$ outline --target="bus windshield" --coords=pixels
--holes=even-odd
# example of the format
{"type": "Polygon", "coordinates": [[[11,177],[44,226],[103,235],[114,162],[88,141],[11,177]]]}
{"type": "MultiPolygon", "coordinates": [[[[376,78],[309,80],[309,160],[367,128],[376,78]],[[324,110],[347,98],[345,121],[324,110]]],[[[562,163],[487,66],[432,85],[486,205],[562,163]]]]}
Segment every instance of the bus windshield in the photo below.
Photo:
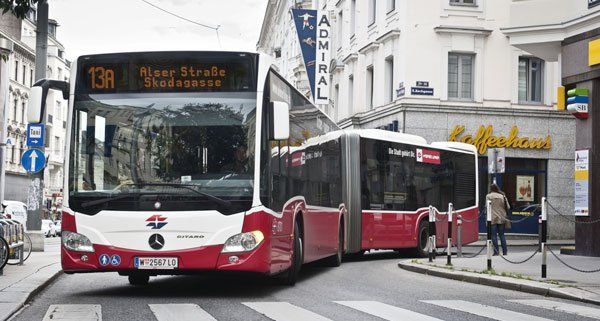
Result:
{"type": "Polygon", "coordinates": [[[93,94],[76,97],[72,121],[69,191],[71,208],[79,212],[93,214],[103,209],[112,210],[153,210],[157,201],[163,204],[163,209],[193,210],[216,209],[215,198],[233,206],[225,210],[239,212],[249,208],[253,194],[254,150],[256,113],[256,92],[202,92],[189,93],[93,94]]]}

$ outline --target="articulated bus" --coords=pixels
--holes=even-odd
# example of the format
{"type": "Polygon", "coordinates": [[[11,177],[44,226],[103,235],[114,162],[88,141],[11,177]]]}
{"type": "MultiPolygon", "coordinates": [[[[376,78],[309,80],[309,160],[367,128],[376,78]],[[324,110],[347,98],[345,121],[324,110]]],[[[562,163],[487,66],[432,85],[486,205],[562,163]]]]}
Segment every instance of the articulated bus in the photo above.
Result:
{"type": "MultiPolygon", "coordinates": [[[[74,64],[70,84],[53,80],[42,80],[33,85],[29,122],[40,122],[49,89],[60,90],[69,100],[68,143],[67,148],[64,203],[63,207],[61,260],[64,273],[115,272],[128,277],[131,284],[146,284],[152,275],[193,273],[201,271],[244,271],[276,276],[285,284],[294,284],[302,263],[323,259],[335,267],[341,263],[342,207],[340,196],[327,203],[316,203],[289,182],[277,179],[283,165],[280,161],[271,162],[271,153],[297,148],[307,140],[340,129],[331,120],[271,68],[270,57],[259,54],[239,52],[140,52],[80,56],[74,64]]],[[[305,178],[309,184],[322,184],[322,176],[316,173],[305,178]]]]}
{"type": "MultiPolygon", "coordinates": [[[[281,170],[276,176],[288,176],[295,194],[305,195],[307,202],[330,209],[340,202],[343,215],[340,244],[346,254],[360,254],[372,249],[415,249],[417,255],[425,256],[429,233],[428,226],[429,206],[433,206],[437,212],[436,228],[437,246],[444,246],[447,239],[447,204],[452,203],[454,208],[453,243],[456,244],[456,223],[458,214],[463,218],[461,244],[469,244],[478,239],[478,211],[477,152],[474,146],[462,143],[440,142],[429,144],[423,138],[412,135],[374,129],[333,131],[322,136],[310,138],[299,147],[293,147],[280,154],[285,164],[291,158],[290,167],[280,166],[281,170]],[[310,175],[321,175],[320,179],[310,175]]],[[[332,239],[332,234],[322,234],[332,239]]],[[[279,153],[273,153],[273,159],[279,153]]]]}

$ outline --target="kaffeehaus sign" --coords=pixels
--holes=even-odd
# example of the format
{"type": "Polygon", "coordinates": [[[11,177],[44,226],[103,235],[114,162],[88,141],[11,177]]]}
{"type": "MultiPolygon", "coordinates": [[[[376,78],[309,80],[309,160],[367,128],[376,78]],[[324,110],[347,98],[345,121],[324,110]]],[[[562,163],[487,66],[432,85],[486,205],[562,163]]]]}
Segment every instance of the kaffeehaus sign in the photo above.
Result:
{"type": "Polygon", "coordinates": [[[475,145],[480,154],[486,154],[488,148],[504,148],[527,149],[545,149],[547,150],[551,148],[551,136],[549,135],[544,138],[532,138],[524,136],[519,136],[519,130],[517,126],[513,126],[507,136],[496,134],[492,125],[484,126],[480,126],[476,133],[472,134],[464,133],[465,129],[465,125],[456,125],[451,132],[448,141],[459,142],[475,145]]]}

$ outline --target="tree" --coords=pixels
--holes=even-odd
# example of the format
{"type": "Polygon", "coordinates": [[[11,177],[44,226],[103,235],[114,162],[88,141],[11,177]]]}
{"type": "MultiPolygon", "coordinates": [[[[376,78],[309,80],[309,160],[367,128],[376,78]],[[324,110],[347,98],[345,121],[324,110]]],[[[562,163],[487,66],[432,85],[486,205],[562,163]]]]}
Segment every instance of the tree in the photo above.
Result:
{"type": "Polygon", "coordinates": [[[10,12],[18,18],[21,19],[25,18],[25,17],[28,12],[33,6],[39,2],[44,0],[0,0],[0,10],[2,10],[2,14],[7,14],[5,13],[10,12]]]}

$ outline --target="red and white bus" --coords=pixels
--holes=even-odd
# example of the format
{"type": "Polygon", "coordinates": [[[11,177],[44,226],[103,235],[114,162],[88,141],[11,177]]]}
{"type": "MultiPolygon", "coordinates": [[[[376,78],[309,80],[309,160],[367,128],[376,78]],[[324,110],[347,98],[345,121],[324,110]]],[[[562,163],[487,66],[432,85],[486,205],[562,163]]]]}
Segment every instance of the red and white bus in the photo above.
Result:
{"type": "Polygon", "coordinates": [[[71,84],[43,79],[33,86],[29,122],[40,122],[48,89],[60,89],[69,100],[68,141],[62,223],[62,268],[66,273],[115,272],[127,276],[131,284],[146,284],[152,275],[193,273],[201,271],[242,271],[281,276],[283,283],[293,284],[303,263],[324,259],[333,266],[339,265],[342,257],[343,213],[341,190],[327,200],[310,192],[339,188],[341,180],[339,166],[334,180],[324,182],[325,168],[315,168],[315,172],[299,171],[290,176],[280,174],[305,161],[272,157],[300,147],[308,138],[321,136],[339,129],[334,123],[272,69],[269,57],[260,54],[236,52],[139,52],[80,56],[73,65],[71,84]]]}
{"type": "Polygon", "coordinates": [[[352,254],[374,249],[416,249],[416,255],[425,256],[428,237],[428,226],[429,206],[434,206],[438,215],[436,226],[437,246],[444,246],[447,239],[447,204],[452,203],[454,208],[453,241],[456,245],[456,222],[459,214],[463,218],[461,244],[472,243],[478,239],[478,211],[477,152],[474,146],[462,143],[440,142],[429,144],[423,138],[412,135],[374,129],[334,131],[319,137],[311,138],[303,144],[302,150],[294,150],[292,159],[305,158],[305,167],[315,166],[311,162],[327,164],[332,163],[329,167],[308,172],[323,173],[322,181],[333,184],[329,190],[314,188],[306,194],[314,193],[328,201],[337,197],[337,193],[342,193],[344,220],[344,243],[345,253],[352,254]],[[334,166],[339,166],[342,173],[341,185],[332,175],[334,166]],[[342,156],[337,158],[333,150],[342,156]],[[319,158],[328,159],[320,162],[319,158]],[[334,187],[341,186],[341,191],[334,187]]]}

